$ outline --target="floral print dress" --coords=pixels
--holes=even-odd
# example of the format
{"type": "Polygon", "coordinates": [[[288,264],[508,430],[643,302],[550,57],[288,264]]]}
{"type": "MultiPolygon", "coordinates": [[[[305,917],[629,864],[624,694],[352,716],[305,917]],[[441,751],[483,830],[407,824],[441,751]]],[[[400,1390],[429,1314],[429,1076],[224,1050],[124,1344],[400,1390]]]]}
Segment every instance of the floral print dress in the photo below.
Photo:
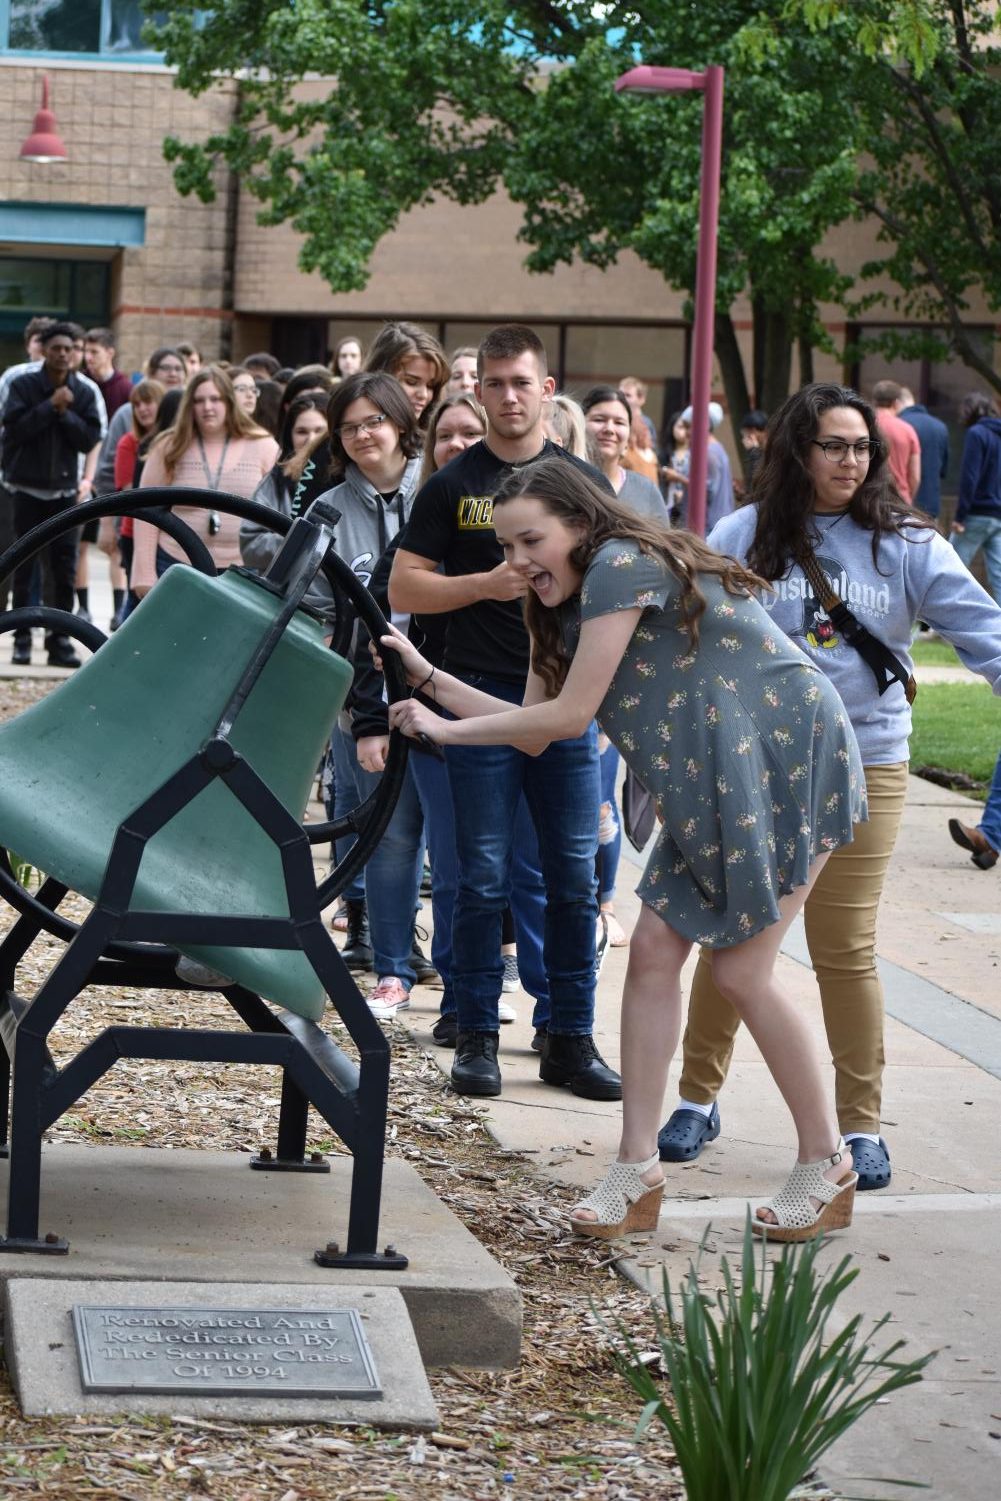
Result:
{"type": "Polygon", "coordinates": [[[640,607],[644,612],[597,714],[602,728],[655,798],[663,826],[637,891],[640,898],[686,939],[712,947],[725,947],[746,939],[779,919],[778,899],[806,881],[812,859],[851,841],[853,824],[865,818],[865,785],[857,744],[841,700],[824,675],[772,623],[758,600],[729,594],[715,575],[698,576],[706,602],[693,652],[679,610],[680,583],[664,562],[647,556],[631,539],[612,539],[592,556],[578,596],[560,607],[565,644],[574,651],[582,623],[619,610],[640,607]]]}

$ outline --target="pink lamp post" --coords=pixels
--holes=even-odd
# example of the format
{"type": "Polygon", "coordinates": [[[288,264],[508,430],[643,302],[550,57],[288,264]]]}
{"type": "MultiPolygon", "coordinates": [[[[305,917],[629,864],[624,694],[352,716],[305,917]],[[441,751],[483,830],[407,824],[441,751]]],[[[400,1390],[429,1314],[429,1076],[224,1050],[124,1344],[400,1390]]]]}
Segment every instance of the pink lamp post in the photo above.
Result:
{"type": "Polygon", "coordinates": [[[615,83],[616,92],[677,93],[702,90],[704,94],[699,230],[697,247],[692,379],[691,384],[693,414],[687,519],[689,530],[705,535],[709,429],[708,416],[714,343],[714,328],[721,165],[724,69],[712,64],[702,73],[676,68],[639,65],[620,76],[615,83]]]}

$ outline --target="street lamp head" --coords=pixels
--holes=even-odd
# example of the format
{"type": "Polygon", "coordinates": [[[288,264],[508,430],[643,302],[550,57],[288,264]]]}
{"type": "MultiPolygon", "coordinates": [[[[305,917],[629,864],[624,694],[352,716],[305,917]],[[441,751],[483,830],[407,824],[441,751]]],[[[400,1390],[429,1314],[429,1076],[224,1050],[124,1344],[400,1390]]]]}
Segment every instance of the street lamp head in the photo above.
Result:
{"type": "Polygon", "coordinates": [[[679,93],[704,89],[706,74],[685,69],[644,65],[638,65],[617,78],[614,87],[617,92],[657,94],[664,93],[679,93]]]}
{"type": "Polygon", "coordinates": [[[35,116],[32,132],[22,145],[19,155],[21,160],[43,163],[66,160],[68,153],[65,145],[58,133],[55,117],[49,108],[49,76],[42,76],[42,106],[35,116]]]}

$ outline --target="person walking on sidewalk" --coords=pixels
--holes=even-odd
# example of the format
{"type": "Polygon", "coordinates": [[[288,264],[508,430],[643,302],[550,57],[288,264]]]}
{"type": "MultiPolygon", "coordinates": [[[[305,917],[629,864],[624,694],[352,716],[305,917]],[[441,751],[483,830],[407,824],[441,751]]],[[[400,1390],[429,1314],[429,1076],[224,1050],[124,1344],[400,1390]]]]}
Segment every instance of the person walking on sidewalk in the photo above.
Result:
{"type": "Polygon", "coordinates": [[[981,869],[992,869],[997,863],[1001,849],[1001,753],[999,753],[983,815],[977,826],[964,825],[959,819],[949,819],[948,826],[950,835],[955,843],[970,852],[972,862],[981,869]]]}
{"type": "MultiPolygon", "coordinates": [[[[500,1092],[498,1000],[502,989],[501,929],[507,905],[514,913],[521,983],[537,1000],[534,1019],[541,1046],[540,1079],[586,1098],[619,1099],[622,1082],[600,1057],[593,1040],[597,903],[595,871],[600,791],[596,728],[585,722],[575,735],[533,758],[512,747],[454,746],[445,752],[454,813],[458,876],[452,928],[452,977],[457,1015],[456,1051],[450,1079],[459,1093],[492,1097],[500,1092]]],[[[392,570],[388,594],[394,611],[423,615],[449,612],[444,665],[466,683],[515,705],[522,702],[529,673],[529,643],[521,608],[528,581],[506,563],[492,526],[492,501],[498,486],[517,468],[546,453],[570,470],[603,477],[544,437],[543,408],[554,389],[539,336],[522,324],[496,327],[478,348],[478,395],[489,420],[486,440],[475,443],[431,477],[418,496],[392,570]]]]}
{"type": "Polygon", "coordinates": [[[968,567],[982,548],[989,592],[1001,604],[1001,424],[994,401],[983,392],[972,392],[962,402],[960,417],[962,423],[968,430],[964,442],[956,508],[952,526],[952,544],[968,567]]]}
{"type": "MultiPolygon", "coordinates": [[[[830,678],[843,700],[861,749],[868,791],[869,821],[832,856],[805,903],[804,921],[835,1070],[837,1115],[863,1189],[882,1189],[891,1180],[890,1155],[880,1127],[884,1059],[883,996],[875,964],[877,911],[906,796],[911,711],[904,685],[910,671],[909,647],[915,623],[921,618],[953,644],[965,665],[1001,689],[1001,612],[930,523],[899,498],[873,410],[854,390],[813,383],[791,397],[772,419],[753,502],[719,524],[708,537],[711,545],[750,567],[771,585],[761,599],[776,625],[830,678]],[[851,639],[859,623],[885,648],[880,679],[851,639]],[[846,621],[836,605],[819,597],[822,584],[854,612],[846,621]]],[[[715,983],[709,957],[704,951],[695,974],[686,1029],[679,1105],[659,1134],[661,1159],[692,1162],[721,1129],[717,1097],[725,1081],[740,1017],[715,983]]]]}
{"type": "Polygon", "coordinates": [[[391,722],[453,748],[514,744],[530,754],[579,733],[595,716],[657,800],[663,827],[639,888],[643,905],[633,938],[622,1006],[623,1124],[618,1156],[602,1183],[570,1216],[574,1232],[607,1238],[626,1230],[655,1228],[665,1181],[657,1159],[657,1127],[681,1018],[680,973],[694,941],[710,947],[715,981],[747,1020],[795,1121],[800,1157],[783,1191],[753,1222],[776,1240],[801,1240],[850,1223],[855,1181],[805,1021],[772,973],[780,943],[832,851],[849,842],[866,804],[858,747],[837,694],[821,672],[774,627],[752,591],[761,581],[693,536],[684,536],[606,496],[587,476],[549,458],[511,475],[494,496],[494,525],[508,565],[528,581],[532,665],[522,709],[443,673],[433,673],[401,634],[382,639],[400,652],[406,673],[453,718],[445,718],[412,698],[391,706],[391,722]]]}

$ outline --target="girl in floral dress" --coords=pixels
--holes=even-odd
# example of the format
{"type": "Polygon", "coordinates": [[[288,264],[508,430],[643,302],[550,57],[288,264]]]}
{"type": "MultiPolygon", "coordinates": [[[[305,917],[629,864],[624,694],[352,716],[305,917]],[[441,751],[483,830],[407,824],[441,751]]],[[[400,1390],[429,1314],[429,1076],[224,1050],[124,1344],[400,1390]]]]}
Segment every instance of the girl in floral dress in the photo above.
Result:
{"type": "Polygon", "coordinates": [[[627,762],[655,796],[663,827],[638,890],[644,904],[632,942],[622,1010],[623,1125],[618,1156],[601,1185],[572,1212],[577,1232],[605,1237],[655,1225],[665,1184],[655,1145],[662,1100],[680,1029],[680,972],[694,942],[712,949],[714,977],[750,1029],[795,1120],[799,1159],[785,1188],[754,1222],[776,1239],[803,1239],[850,1222],[855,1181],[805,1022],[774,979],[774,963],[783,938],[830,852],[851,840],[853,824],[864,817],[864,782],[854,736],[839,699],[821,672],[775,628],[751,592],[761,581],[691,535],[636,515],[567,466],[543,459],[513,474],[494,498],[494,525],[508,560],[531,584],[525,613],[534,648],[524,706],[517,710],[431,668],[401,636],[383,638],[401,654],[409,680],[456,718],[447,720],[413,699],[392,706],[391,720],[409,734],[425,734],[439,743],[514,744],[533,754],[553,739],[578,735],[595,714],[627,762]]]}

